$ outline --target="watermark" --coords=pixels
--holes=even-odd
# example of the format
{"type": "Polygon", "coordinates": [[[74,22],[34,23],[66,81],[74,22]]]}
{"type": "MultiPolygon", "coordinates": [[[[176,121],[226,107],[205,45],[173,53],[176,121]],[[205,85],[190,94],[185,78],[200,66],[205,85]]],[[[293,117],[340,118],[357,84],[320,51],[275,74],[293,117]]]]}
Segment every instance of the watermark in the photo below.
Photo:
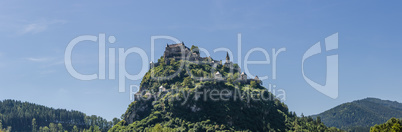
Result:
{"type": "MultiPolygon", "coordinates": [[[[130,100],[140,97],[145,100],[141,97],[155,98],[163,93],[147,90],[150,88],[141,88],[133,83],[126,87],[126,81],[135,81],[140,80],[150,69],[151,79],[159,81],[170,80],[180,75],[183,70],[191,77],[198,82],[206,81],[231,82],[239,82],[249,87],[251,82],[262,82],[269,79],[275,80],[278,79],[277,74],[277,59],[287,51],[285,47],[277,49],[273,48],[269,50],[259,47],[252,48],[247,51],[243,61],[241,34],[237,34],[237,63],[238,67],[236,67],[230,58],[234,58],[234,52],[228,48],[224,47],[216,48],[211,52],[204,48],[200,47],[190,50],[183,42],[176,38],[171,36],[150,36],[150,58],[145,50],[138,47],[124,48],[112,48],[107,45],[117,45],[115,37],[101,33],[97,35],[85,35],[79,36],[70,41],[65,50],[65,65],[68,72],[74,77],[80,80],[118,80],[118,92],[125,92],[129,87],[130,100]],[[98,69],[97,73],[89,74],[84,74],[77,72],[73,65],[72,54],[75,46],[85,41],[88,41],[98,45],[98,69]],[[140,72],[136,74],[128,74],[126,65],[127,57],[132,54],[140,56],[142,63],[140,72]],[[176,44],[166,45],[166,50],[172,50],[172,55],[165,53],[170,53],[170,51],[165,51],[163,62],[155,61],[155,48],[159,46],[154,42],[159,39],[172,41],[176,44]],[[180,62],[179,68],[168,75],[156,75],[153,67],[162,64],[167,65],[172,62],[180,62]],[[260,75],[257,79],[257,75],[249,70],[250,65],[271,65],[271,75],[260,75]],[[198,73],[192,73],[190,66],[196,64],[209,64],[211,67],[208,76],[198,73]],[[227,53],[225,64],[221,60],[215,60],[210,57],[210,53],[216,53],[221,52],[227,53]],[[257,52],[263,53],[264,60],[256,61],[249,61],[250,55],[257,52]],[[226,67],[230,69],[226,75],[222,75],[219,71],[218,67],[226,67]],[[240,75],[233,77],[234,73],[245,72],[240,75]],[[197,56],[202,53],[206,55],[205,57],[197,56]],[[108,69],[105,68],[108,63],[108,69]],[[116,63],[118,66],[116,69],[116,63]]],[[[338,96],[338,55],[327,56],[327,76],[326,85],[323,86],[306,77],[304,71],[304,61],[311,56],[321,53],[320,43],[319,42],[306,51],[302,59],[302,74],[307,83],[322,93],[334,99],[338,96]]],[[[224,100],[235,99],[236,89],[227,89],[223,90],[211,89],[208,91],[203,91],[195,97],[208,97],[208,100],[224,100]]],[[[286,101],[286,93],[284,89],[278,89],[275,84],[267,84],[268,88],[265,91],[268,91],[280,100],[286,101]]],[[[326,51],[332,50],[338,48],[338,33],[330,36],[325,39],[326,47],[326,51]]],[[[246,100],[254,100],[259,98],[252,98],[257,97],[263,98],[265,93],[263,89],[258,93],[252,92],[250,93],[241,93],[239,97],[243,97],[250,95],[246,100]]],[[[175,93],[180,93],[181,97],[186,97],[183,101],[187,102],[188,96],[194,93],[186,93],[178,88],[171,88],[167,91],[172,94],[175,93]]]]}
{"type": "Polygon", "coordinates": [[[210,101],[243,101],[249,103],[252,101],[268,101],[277,100],[286,101],[286,91],[283,89],[279,89],[274,85],[269,84],[268,89],[253,89],[248,86],[246,90],[240,90],[239,86],[235,86],[235,88],[221,88],[219,89],[206,86],[198,87],[193,91],[181,88],[177,88],[171,89],[167,91],[160,91],[156,92],[147,90],[138,91],[138,86],[134,85],[130,87],[130,99],[133,100],[142,100],[142,101],[163,99],[171,101],[180,101],[181,105],[185,105],[190,101],[205,101],[203,102],[210,101]],[[167,98],[163,98],[166,94],[172,95],[167,98]]]}
{"type": "MultiPolygon", "coordinates": [[[[105,80],[106,78],[106,47],[105,34],[99,34],[99,36],[89,35],[85,35],[77,37],[70,41],[66,48],[65,53],[65,59],[64,57],[65,65],[67,70],[71,75],[77,79],[82,80],[96,80],[94,79],[105,80]],[[98,73],[91,74],[87,75],[77,72],[74,68],[72,62],[72,51],[76,45],[83,41],[87,41],[98,42],[99,61],[98,66],[98,73]]],[[[147,71],[148,56],[144,50],[140,48],[136,47],[131,48],[127,49],[122,48],[118,48],[118,78],[119,92],[125,92],[126,83],[126,79],[133,80],[138,80],[142,79],[142,75],[144,75],[147,71]],[[132,75],[127,72],[126,67],[126,59],[128,55],[134,53],[135,53],[141,56],[142,61],[142,65],[141,70],[137,75],[132,75]]],[[[108,48],[109,54],[108,53],[109,70],[108,68],[109,74],[108,79],[114,80],[116,75],[115,66],[116,61],[115,58],[117,48],[108,48]]],[[[111,45],[117,40],[114,36],[109,36],[108,40],[111,45]]]]}
{"type": "MultiPolygon", "coordinates": [[[[303,77],[307,83],[317,90],[325,95],[334,99],[338,98],[338,55],[331,55],[326,57],[326,66],[327,64],[326,73],[326,80],[325,85],[321,85],[313,81],[305,75],[304,68],[304,61],[308,58],[312,56],[317,55],[321,53],[321,46],[320,42],[318,42],[308,49],[304,54],[302,60],[302,71],[303,77]]],[[[338,49],[338,33],[336,33],[326,38],[325,39],[325,47],[326,51],[328,51],[338,49]]]]}

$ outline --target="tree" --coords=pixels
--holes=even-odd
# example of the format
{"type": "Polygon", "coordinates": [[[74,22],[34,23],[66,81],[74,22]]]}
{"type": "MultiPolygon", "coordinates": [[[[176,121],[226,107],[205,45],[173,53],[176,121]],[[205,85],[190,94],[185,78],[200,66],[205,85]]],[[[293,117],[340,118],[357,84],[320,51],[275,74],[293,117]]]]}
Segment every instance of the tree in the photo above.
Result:
{"type": "Polygon", "coordinates": [[[256,88],[257,87],[257,83],[254,81],[250,81],[250,85],[252,88],[256,88]]]}
{"type": "Polygon", "coordinates": [[[61,123],[59,123],[58,126],[58,131],[60,132],[64,132],[63,127],[61,123]]]}
{"type": "Polygon", "coordinates": [[[194,53],[199,54],[199,50],[198,46],[196,46],[192,45],[190,50],[194,53]]]}
{"type": "Polygon", "coordinates": [[[11,132],[11,126],[8,126],[7,129],[3,129],[2,124],[2,120],[0,120],[0,132],[11,132]]]}
{"type": "Polygon", "coordinates": [[[95,125],[93,129],[93,132],[101,132],[100,128],[98,128],[100,127],[95,125]]]}
{"type": "Polygon", "coordinates": [[[37,131],[37,127],[36,120],[34,117],[32,120],[32,132],[36,132],[37,131]]]}
{"type": "Polygon", "coordinates": [[[121,120],[117,118],[113,118],[112,123],[114,125],[115,125],[119,122],[121,121],[121,120]]]}
{"type": "Polygon", "coordinates": [[[13,127],[9,126],[8,125],[6,132],[11,132],[11,128],[13,127]]]}
{"type": "Polygon", "coordinates": [[[370,128],[370,132],[381,132],[385,131],[390,132],[402,132],[402,125],[401,127],[402,121],[393,117],[394,118],[389,119],[386,123],[378,125],[376,125],[370,128]]]}
{"type": "Polygon", "coordinates": [[[55,124],[54,123],[50,123],[49,126],[49,131],[52,132],[57,132],[57,128],[55,124]]]}
{"type": "Polygon", "coordinates": [[[319,125],[321,122],[321,117],[319,116],[317,116],[316,120],[319,125]]]}
{"type": "Polygon", "coordinates": [[[51,130],[46,126],[44,127],[43,127],[41,131],[44,132],[49,132],[51,130]]]}
{"type": "Polygon", "coordinates": [[[390,131],[395,132],[401,132],[401,125],[399,123],[395,123],[392,127],[392,130],[390,131]]]}
{"type": "Polygon", "coordinates": [[[184,86],[190,86],[191,84],[191,77],[187,77],[185,78],[184,79],[182,85],[182,86],[186,87],[184,86]]]}
{"type": "Polygon", "coordinates": [[[153,129],[152,132],[161,132],[162,130],[162,126],[160,124],[156,124],[153,129]]]}
{"type": "Polygon", "coordinates": [[[79,132],[78,127],[74,125],[72,132],[79,132]]]}

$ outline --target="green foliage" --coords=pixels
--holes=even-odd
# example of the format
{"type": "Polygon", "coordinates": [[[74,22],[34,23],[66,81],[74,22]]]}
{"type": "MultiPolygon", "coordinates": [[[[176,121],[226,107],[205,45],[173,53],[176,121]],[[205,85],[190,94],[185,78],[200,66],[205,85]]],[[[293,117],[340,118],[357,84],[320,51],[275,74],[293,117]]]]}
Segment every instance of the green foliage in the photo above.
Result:
{"type": "Polygon", "coordinates": [[[317,115],[321,117],[322,122],[328,126],[335,127],[350,131],[369,131],[371,126],[385,122],[389,119],[393,117],[402,117],[402,104],[397,102],[391,101],[382,100],[374,98],[368,98],[360,100],[342,104],[324,112],[317,115]]]}
{"type": "Polygon", "coordinates": [[[37,127],[36,120],[34,117],[32,120],[32,132],[36,132],[37,131],[37,127]]]}
{"type": "Polygon", "coordinates": [[[191,77],[187,76],[189,77],[184,78],[182,85],[183,87],[188,86],[188,87],[192,87],[192,81],[191,77]]]}
{"type": "MultiPolygon", "coordinates": [[[[120,131],[323,131],[340,131],[339,129],[326,127],[321,121],[316,121],[309,117],[297,117],[294,113],[290,112],[285,104],[277,99],[265,88],[260,86],[260,82],[254,81],[248,81],[240,82],[237,80],[240,74],[239,67],[235,63],[233,69],[220,65],[213,66],[207,63],[195,63],[181,60],[179,61],[171,61],[170,65],[165,64],[162,57],[158,62],[159,65],[152,68],[146,73],[141,82],[141,90],[157,91],[161,85],[170,90],[168,93],[159,95],[148,100],[138,100],[131,103],[123,116],[124,119],[111,128],[109,132],[120,131]],[[212,91],[214,90],[226,90],[232,92],[227,95],[227,100],[214,100],[210,98],[204,98],[205,96],[215,98],[220,97],[211,92],[198,96],[196,93],[200,91],[212,91]],[[226,80],[213,80],[214,74],[219,71],[226,80]],[[169,79],[163,80],[159,78],[174,75],[176,71],[176,75],[169,79]],[[259,98],[261,100],[246,100],[247,97],[259,98]],[[182,64],[185,68],[179,69],[182,64]],[[263,97],[269,100],[262,100],[263,97]],[[182,90],[177,93],[176,90],[182,90]],[[236,91],[240,93],[235,95],[236,91]]],[[[193,46],[192,49],[197,48],[193,46]]]]}
{"type": "Polygon", "coordinates": [[[190,50],[194,53],[199,54],[199,50],[198,46],[196,46],[192,45],[190,50]]]}
{"type": "Polygon", "coordinates": [[[257,85],[256,81],[250,81],[250,85],[252,88],[256,88],[257,86],[257,85]]]}
{"type": "Polygon", "coordinates": [[[0,132],[11,132],[11,126],[8,126],[7,129],[3,128],[3,125],[1,119],[0,122],[0,132]]]}
{"type": "Polygon", "coordinates": [[[394,118],[393,116],[392,118],[387,121],[386,123],[378,125],[376,125],[370,128],[370,132],[402,132],[402,120],[394,118]]]}
{"type": "Polygon", "coordinates": [[[79,130],[77,126],[74,126],[72,130],[72,132],[79,132],[79,130]]]}
{"type": "Polygon", "coordinates": [[[57,126],[58,131],[64,132],[64,131],[63,127],[61,123],[60,122],[57,126]]]}
{"type": "MultiPolygon", "coordinates": [[[[82,130],[87,129],[92,126],[98,126],[103,131],[110,129],[114,124],[100,117],[96,116],[87,116],[83,113],[78,111],[70,111],[63,109],[55,109],[31,103],[12,100],[5,100],[0,102],[0,122],[2,123],[1,127],[6,126],[10,126],[10,131],[12,127],[14,131],[40,131],[38,132],[47,131],[72,131],[74,126],[75,126],[77,130],[82,130]]],[[[120,120],[115,120],[116,123],[120,120]]],[[[8,128],[4,130],[3,131],[7,130],[8,128]]]]}

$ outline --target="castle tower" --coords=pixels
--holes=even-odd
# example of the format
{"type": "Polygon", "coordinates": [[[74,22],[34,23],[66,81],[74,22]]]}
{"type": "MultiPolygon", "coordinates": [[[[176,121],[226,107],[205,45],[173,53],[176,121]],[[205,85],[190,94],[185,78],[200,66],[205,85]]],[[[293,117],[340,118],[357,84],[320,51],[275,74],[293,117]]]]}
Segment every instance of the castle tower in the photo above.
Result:
{"type": "Polygon", "coordinates": [[[149,65],[149,69],[152,69],[154,67],[154,63],[151,61],[149,65]]]}
{"type": "Polygon", "coordinates": [[[227,51],[226,62],[227,63],[231,62],[230,61],[230,58],[228,54],[228,53],[227,51]]]}
{"type": "Polygon", "coordinates": [[[255,76],[254,80],[259,80],[259,77],[257,76],[255,76]]]}
{"type": "Polygon", "coordinates": [[[224,65],[225,67],[232,68],[232,62],[230,62],[230,58],[228,53],[227,51],[226,60],[226,61],[224,65]]]}
{"type": "Polygon", "coordinates": [[[246,75],[243,71],[240,76],[241,78],[241,80],[247,80],[247,73],[246,75]]]}

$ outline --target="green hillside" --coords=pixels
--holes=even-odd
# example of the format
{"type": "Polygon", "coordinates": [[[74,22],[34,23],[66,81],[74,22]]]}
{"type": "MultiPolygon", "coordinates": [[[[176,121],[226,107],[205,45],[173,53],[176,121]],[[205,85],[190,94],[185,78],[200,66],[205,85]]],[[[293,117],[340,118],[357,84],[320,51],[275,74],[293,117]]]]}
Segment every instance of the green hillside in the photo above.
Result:
{"type": "MultiPolygon", "coordinates": [[[[338,129],[326,127],[319,119],[315,120],[310,117],[297,117],[295,113],[289,111],[287,106],[262,86],[258,78],[252,79],[246,79],[244,74],[240,73],[240,68],[235,64],[231,63],[228,56],[226,63],[214,60],[210,57],[200,58],[196,46],[192,46],[191,51],[185,51],[187,60],[178,59],[173,55],[180,56],[178,53],[168,53],[173,46],[167,45],[165,53],[156,63],[151,63],[151,68],[142,79],[140,90],[136,95],[136,101],[132,102],[127,109],[126,113],[123,115],[124,119],[108,131],[339,131],[338,129]],[[175,75],[176,71],[178,74],[168,79],[156,78],[152,78],[152,74],[156,77],[175,75]],[[185,68],[179,69],[182,64],[185,68]]],[[[188,49],[186,46],[181,48],[188,49]]]]}
{"type": "Polygon", "coordinates": [[[342,104],[324,112],[319,114],[312,117],[320,116],[322,121],[325,125],[339,128],[346,129],[363,128],[368,131],[370,127],[376,124],[380,124],[385,122],[389,119],[393,117],[402,118],[402,104],[395,101],[382,100],[375,98],[366,98],[364,99],[355,101],[347,103],[342,104]]]}
{"type": "MultiPolygon", "coordinates": [[[[81,112],[72,110],[58,109],[51,108],[44,106],[31,103],[18,101],[14,100],[5,100],[0,102],[0,131],[6,131],[8,127],[12,131],[22,132],[31,131],[60,131],[87,130],[91,130],[106,131],[113,126],[114,122],[109,122],[105,119],[94,115],[88,116],[81,112]]],[[[116,123],[121,120],[116,118],[114,121],[116,123]]]]}

